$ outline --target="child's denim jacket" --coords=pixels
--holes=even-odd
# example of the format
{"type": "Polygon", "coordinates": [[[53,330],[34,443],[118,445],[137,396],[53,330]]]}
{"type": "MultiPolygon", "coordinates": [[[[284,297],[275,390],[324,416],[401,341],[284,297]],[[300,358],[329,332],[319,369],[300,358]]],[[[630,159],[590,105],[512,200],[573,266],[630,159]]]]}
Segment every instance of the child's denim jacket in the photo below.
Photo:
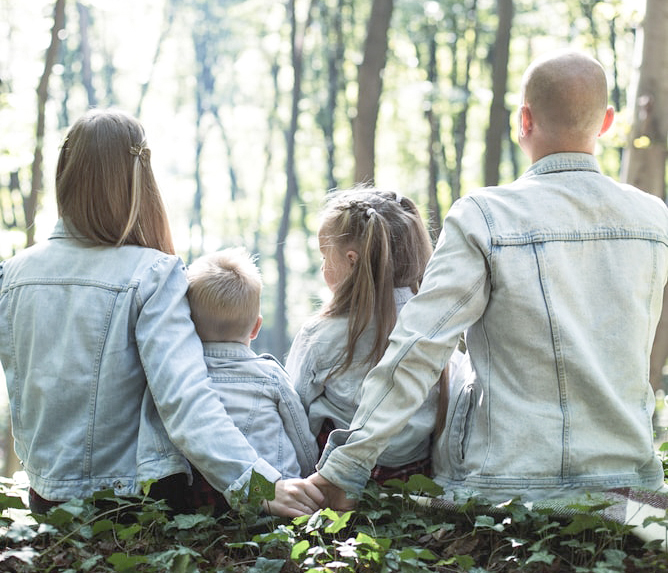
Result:
{"type": "Polygon", "coordinates": [[[234,342],[204,342],[204,353],[209,375],[222,403],[228,413],[256,451],[258,455],[279,471],[284,479],[306,477],[314,472],[318,454],[315,438],[310,430],[305,410],[289,379],[288,374],[275,358],[267,354],[258,355],[246,345],[234,342]]]}
{"type": "Polygon", "coordinates": [[[493,501],[518,496],[528,499],[625,486],[659,487],[663,482],[662,466],[654,450],[652,420],[654,397],[649,382],[649,359],[668,274],[668,210],[662,200],[601,175],[593,155],[564,152],[539,159],[522,177],[508,185],[483,189],[460,199],[452,206],[418,294],[407,303],[392,334],[386,355],[364,381],[364,397],[348,432],[334,432],[318,466],[324,477],[352,492],[363,488],[376,457],[422,404],[464,330],[474,373],[451,390],[447,427],[438,444],[442,460],[437,479],[450,493],[457,489],[477,491],[493,501]]]}
{"type": "Polygon", "coordinates": [[[182,259],[151,249],[135,246],[112,247],[90,246],[72,236],[60,220],[49,240],[28,249],[0,264],[0,359],[6,375],[16,452],[29,478],[31,486],[41,497],[56,501],[87,496],[100,489],[113,488],[117,495],[140,494],[142,482],[183,472],[190,475],[189,459],[212,485],[228,496],[246,485],[254,468],[272,482],[281,475],[257,455],[221,405],[208,377],[201,344],[190,317],[185,270],[182,259]]]}
{"type": "MultiPolygon", "coordinates": [[[[376,327],[371,324],[358,340],[352,364],[347,370],[332,377],[325,382],[327,375],[340,361],[348,337],[348,317],[318,317],[302,327],[295,338],[286,361],[286,368],[307,412],[311,430],[317,435],[325,418],[330,418],[336,428],[347,429],[360,402],[362,382],[372,366],[364,361],[372,346],[376,327]]],[[[434,429],[437,407],[437,389],[433,389],[431,398],[423,403],[410,419],[400,434],[393,437],[387,448],[380,456],[377,463],[384,466],[397,467],[430,457],[430,436],[434,429]]],[[[409,287],[394,289],[398,313],[413,294],[409,287]]]]}

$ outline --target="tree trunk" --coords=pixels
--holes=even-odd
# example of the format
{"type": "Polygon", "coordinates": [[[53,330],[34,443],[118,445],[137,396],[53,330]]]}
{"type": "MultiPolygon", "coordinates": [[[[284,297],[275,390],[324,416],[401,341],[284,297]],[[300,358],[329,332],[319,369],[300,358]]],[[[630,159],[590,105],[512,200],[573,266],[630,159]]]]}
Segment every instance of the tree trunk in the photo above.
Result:
{"type": "Polygon", "coordinates": [[[513,14],[513,0],[497,0],[498,23],[495,44],[493,48],[492,75],[492,82],[493,98],[491,103],[489,124],[486,135],[484,175],[484,186],[499,185],[499,171],[504,131],[508,130],[508,115],[505,103],[507,84],[509,52],[509,48],[513,14]]]}
{"type": "Polygon", "coordinates": [[[29,195],[24,198],[24,210],[26,226],[26,246],[34,245],[35,235],[35,219],[43,184],[43,143],[45,131],[45,109],[48,98],[48,85],[51,72],[57,56],[61,41],[58,33],[64,28],[65,16],[65,0],[57,0],[54,7],[54,22],[51,33],[51,41],[45,56],[44,70],[37,89],[37,100],[38,104],[37,113],[36,138],[34,157],[32,167],[31,189],[29,195]]]}
{"type": "MultiPolygon", "coordinates": [[[[667,156],[666,139],[668,132],[668,73],[668,44],[664,41],[668,33],[668,3],[664,0],[647,0],[643,29],[639,39],[642,43],[642,62],[640,66],[634,106],[633,123],[629,141],[623,159],[621,179],[665,200],[666,160],[667,156]]],[[[650,363],[650,380],[655,390],[662,387],[662,370],[668,357],[668,290],[664,295],[663,311],[656,333],[650,363]]]]}
{"type": "Polygon", "coordinates": [[[276,258],[278,276],[277,285],[276,315],[274,326],[274,353],[282,360],[289,350],[287,331],[287,270],[285,256],[285,247],[290,225],[290,214],[293,201],[298,195],[298,184],[295,161],[296,133],[298,128],[299,104],[302,92],[303,48],[304,37],[310,25],[315,0],[312,0],[308,11],[307,20],[302,30],[299,31],[295,11],[294,0],[289,0],[289,11],[291,23],[291,35],[293,78],[291,115],[289,127],[286,136],[286,167],[287,183],[283,206],[283,210],[278,232],[275,258],[276,258]]]}
{"type": "Polygon", "coordinates": [[[358,91],[357,114],[353,122],[353,149],[355,161],[355,169],[354,178],[355,182],[366,182],[373,183],[375,176],[375,144],[376,126],[382,89],[382,75],[386,62],[388,43],[388,34],[393,8],[393,0],[373,0],[367,31],[363,60],[358,71],[358,91]]]}

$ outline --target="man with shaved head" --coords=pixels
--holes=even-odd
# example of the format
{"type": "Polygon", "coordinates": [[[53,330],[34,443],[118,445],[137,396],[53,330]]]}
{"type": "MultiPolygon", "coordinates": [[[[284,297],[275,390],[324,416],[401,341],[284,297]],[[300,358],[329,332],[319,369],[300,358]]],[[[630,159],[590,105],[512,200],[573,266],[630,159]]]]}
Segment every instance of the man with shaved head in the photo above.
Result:
{"type": "Polygon", "coordinates": [[[476,190],[454,203],[444,220],[444,228],[418,294],[403,308],[384,357],[365,379],[360,406],[349,430],[333,432],[316,472],[310,479],[326,493],[329,505],[346,509],[365,484],[377,457],[425,399],[464,332],[472,368],[470,377],[452,377],[446,428],[435,441],[436,480],[450,494],[477,492],[490,501],[551,498],[622,487],[659,488],[663,485],[662,465],[654,450],[652,422],[654,398],[649,381],[649,355],[661,309],[663,291],[668,275],[668,207],[656,197],[602,175],[594,155],[597,138],[609,129],[615,113],[607,104],[606,76],[599,62],[579,52],[565,51],[546,55],[533,63],[524,74],[518,120],[518,143],[533,163],[521,177],[510,184],[476,190]]]}

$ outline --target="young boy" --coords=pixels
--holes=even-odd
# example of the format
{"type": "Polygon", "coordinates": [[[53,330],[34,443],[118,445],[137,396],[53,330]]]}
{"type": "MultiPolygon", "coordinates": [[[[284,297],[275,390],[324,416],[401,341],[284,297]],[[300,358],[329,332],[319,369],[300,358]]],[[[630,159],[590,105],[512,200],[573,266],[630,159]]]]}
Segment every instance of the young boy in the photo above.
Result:
{"type": "Polygon", "coordinates": [[[250,342],[256,338],[261,327],[260,301],[262,286],[261,275],[253,260],[243,248],[231,248],[201,257],[193,262],[187,272],[189,284],[188,296],[191,308],[191,315],[204,347],[204,355],[210,377],[229,415],[259,455],[281,473],[283,478],[296,478],[313,473],[317,460],[317,447],[301,402],[281,364],[270,354],[257,355],[250,347],[250,342]]]}

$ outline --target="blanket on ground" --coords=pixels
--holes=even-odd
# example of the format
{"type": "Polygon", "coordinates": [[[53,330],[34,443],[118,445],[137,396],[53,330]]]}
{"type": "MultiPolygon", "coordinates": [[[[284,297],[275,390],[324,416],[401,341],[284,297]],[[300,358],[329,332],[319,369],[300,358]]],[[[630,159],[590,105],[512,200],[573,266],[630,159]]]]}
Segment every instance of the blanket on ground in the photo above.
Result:
{"type": "MultiPolygon", "coordinates": [[[[586,507],[594,508],[591,510],[605,519],[630,526],[632,533],[644,541],[660,541],[663,550],[668,552],[668,487],[657,490],[648,490],[636,488],[616,488],[590,495],[585,498],[581,496],[574,498],[559,498],[528,502],[530,508],[536,510],[546,510],[556,517],[568,518],[584,512],[586,507]]],[[[462,504],[445,499],[416,496],[416,500],[421,506],[447,513],[460,513],[462,504]]],[[[485,514],[501,516],[510,514],[506,504],[485,506],[485,514]]]]}

